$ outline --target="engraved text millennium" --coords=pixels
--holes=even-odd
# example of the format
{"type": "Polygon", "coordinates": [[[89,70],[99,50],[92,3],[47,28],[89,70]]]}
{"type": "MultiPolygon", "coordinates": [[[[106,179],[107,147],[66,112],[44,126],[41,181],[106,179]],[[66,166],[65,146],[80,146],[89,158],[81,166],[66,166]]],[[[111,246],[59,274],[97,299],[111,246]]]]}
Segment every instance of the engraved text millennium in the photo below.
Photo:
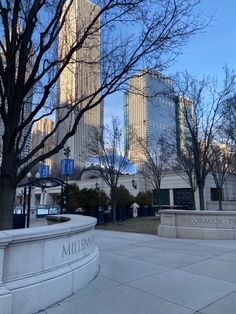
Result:
{"type": "Polygon", "coordinates": [[[91,236],[89,236],[89,237],[77,240],[71,242],[66,245],[63,245],[62,252],[62,257],[69,256],[73,254],[77,253],[87,248],[92,245],[93,241],[93,237],[91,236]]]}

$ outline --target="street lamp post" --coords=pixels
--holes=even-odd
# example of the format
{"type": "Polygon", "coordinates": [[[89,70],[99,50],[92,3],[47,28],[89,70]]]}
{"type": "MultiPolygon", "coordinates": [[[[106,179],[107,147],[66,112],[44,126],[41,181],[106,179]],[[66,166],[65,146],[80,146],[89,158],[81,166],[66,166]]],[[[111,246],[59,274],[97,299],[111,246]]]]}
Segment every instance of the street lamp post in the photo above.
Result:
{"type": "Polygon", "coordinates": [[[100,196],[101,198],[100,191],[100,186],[98,182],[95,183],[95,188],[98,193],[99,201],[99,206],[97,218],[98,219],[97,221],[98,225],[104,224],[105,220],[104,213],[104,209],[101,203],[101,201],[100,196]]]}
{"type": "Polygon", "coordinates": [[[96,181],[95,188],[98,192],[100,189],[98,181],[97,183],[96,181]]]}
{"type": "Polygon", "coordinates": [[[134,189],[137,189],[137,183],[133,178],[132,183],[132,185],[134,189]]]}
{"type": "MultiPolygon", "coordinates": [[[[24,188],[23,197],[23,212],[24,218],[25,220],[26,210],[26,201],[27,191],[27,187],[25,184],[24,188]]],[[[25,229],[25,226],[24,227],[25,229]]]]}
{"type": "Polygon", "coordinates": [[[61,191],[61,214],[62,214],[64,202],[65,196],[65,192],[64,187],[63,185],[67,185],[69,178],[73,176],[74,174],[74,160],[69,158],[70,156],[71,150],[69,146],[64,149],[64,153],[65,159],[61,160],[61,173],[62,177],[65,177],[64,183],[62,186],[61,191]]]}
{"type": "MultiPolygon", "coordinates": [[[[31,198],[31,184],[29,184],[28,189],[28,202],[27,206],[28,204],[27,209],[27,228],[29,228],[30,222],[30,214],[31,198]]],[[[27,178],[29,182],[31,180],[31,176],[32,176],[30,172],[27,174],[27,178]]]]}
{"type": "Polygon", "coordinates": [[[64,198],[64,190],[63,185],[62,183],[61,190],[61,195],[60,210],[60,214],[63,214],[64,198]]]}

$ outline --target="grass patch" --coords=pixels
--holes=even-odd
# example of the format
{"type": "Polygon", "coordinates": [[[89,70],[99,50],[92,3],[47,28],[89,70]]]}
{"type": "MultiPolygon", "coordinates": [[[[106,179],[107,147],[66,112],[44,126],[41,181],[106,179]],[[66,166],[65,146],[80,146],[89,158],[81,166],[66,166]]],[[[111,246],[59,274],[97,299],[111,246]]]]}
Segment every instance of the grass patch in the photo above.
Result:
{"type": "Polygon", "coordinates": [[[160,223],[160,218],[155,216],[151,216],[147,217],[141,217],[131,218],[121,222],[117,222],[116,224],[110,223],[103,225],[96,226],[96,229],[105,230],[121,231],[126,232],[144,233],[147,234],[157,234],[157,227],[160,223]]]}

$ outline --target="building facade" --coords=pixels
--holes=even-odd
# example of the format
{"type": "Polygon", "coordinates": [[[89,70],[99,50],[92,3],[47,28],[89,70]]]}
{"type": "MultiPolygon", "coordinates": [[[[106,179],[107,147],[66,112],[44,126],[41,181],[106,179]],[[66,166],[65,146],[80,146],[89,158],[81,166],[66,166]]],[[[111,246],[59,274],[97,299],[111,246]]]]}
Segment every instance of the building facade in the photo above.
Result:
{"type": "Polygon", "coordinates": [[[178,97],[180,96],[176,97],[176,133],[177,147],[178,151],[180,150],[184,150],[186,147],[186,145],[191,145],[192,138],[191,135],[191,129],[193,129],[194,119],[194,115],[193,104],[191,100],[185,97],[178,97]]]}
{"type": "MultiPolygon", "coordinates": [[[[77,117],[83,108],[96,102],[100,96],[94,97],[94,92],[98,91],[100,87],[100,35],[99,28],[101,23],[97,20],[86,39],[81,49],[75,52],[73,57],[68,65],[62,72],[58,85],[58,98],[59,108],[57,111],[56,122],[67,114],[68,116],[58,129],[56,136],[56,144],[60,143],[65,134],[71,130],[77,117]]],[[[60,33],[58,47],[59,58],[63,58],[74,43],[81,38],[94,17],[99,13],[99,8],[91,2],[87,0],[75,0],[72,5],[67,16],[67,19],[60,33]]],[[[89,131],[91,127],[95,127],[99,128],[103,126],[103,104],[99,104],[91,110],[85,112],[79,122],[75,135],[69,138],[65,146],[70,148],[71,153],[70,158],[74,159],[75,167],[81,168],[88,157],[88,151],[87,146],[89,135],[89,131]]],[[[61,160],[64,159],[63,150],[55,156],[55,164],[60,167],[61,160]]]]}
{"type": "MultiPolygon", "coordinates": [[[[162,209],[168,209],[172,208],[177,209],[192,209],[193,203],[193,194],[189,186],[184,179],[173,171],[169,171],[161,182],[161,188],[159,198],[162,209]]],[[[61,187],[53,187],[42,191],[40,187],[34,189],[32,204],[38,205],[54,205],[58,204],[60,197],[61,187]]],[[[120,177],[118,186],[124,185],[134,197],[140,192],[149,191],[151,188],[139,174],[133,175],[124,175],[120,177]]],[[[231,175],[226,179],[223,189],[223,210],[236,210],[236,175],[231,175]]],[[[91,172],[86,174],[78,181],[70,181],[70,183],[78,185],[80,189],[87,188],[91,188],[95,189],[98,184],[100,189],[105,191],[108,196],[110,192],[109,187],[98,173],[91,172]]],[[[219,210],[219,205],[217,195],[216,186],[213,177],[209,174],[206,179],[205,189],[204,187],[205,206],[206,210],[219,210]]],[[[198,189],[194,194],[196,210],[200,210],[200,206],[198,189]]],[[[17,188],[17,198],[21,198],[23,194],[23,188],[17,188]]],[[[153,205],[159,207],[154,198],[154,202],[153,205]]]]}
{"type": "Polygon", "coordinates": [[[176,126],[175,115],[175,100],[173,94],[172,80],[169,78],[161,76],[158,72],[146,73],[142,71],[129,80],[129,89],[128,94],[125,95],[124,108],[125,115],[124,119],[125,123],[125,138],[126,144],[129,149],[129,157],[132,162],[137,163],[143,162],[146,158],[144,153],[140,149],[139,141],[140,139],[148,145],[151,145],[152,140],[163,138],[172,144],[175,140],[175,130],[176,126]],[[128,135],[129,132],[133,132],[134,136],[130,137],[128,135]]]}
{"type": "MultiPolygon", "coordinates": [[[[36,122],[34,127],[32,131],[32,149],[33,149],[39,145],[41,141],[45,138],[45,136],[51,133],[53,129],[54,125],[54,123],[51,119],[45,118],[43,118],[36,122]]],[[[54,136],[51,136],[46,142],[43,148],[40,149],[35,155],[35,157],[37,157],[48,152],[53,149],[53,148],[55,144],[55,140],[54,136]]],[[[52,169],[53,165],[53,158],[51,157],[52,158],[48,158],[45,160],[45,164],[49,166],[50,170],[52,169]]]]}

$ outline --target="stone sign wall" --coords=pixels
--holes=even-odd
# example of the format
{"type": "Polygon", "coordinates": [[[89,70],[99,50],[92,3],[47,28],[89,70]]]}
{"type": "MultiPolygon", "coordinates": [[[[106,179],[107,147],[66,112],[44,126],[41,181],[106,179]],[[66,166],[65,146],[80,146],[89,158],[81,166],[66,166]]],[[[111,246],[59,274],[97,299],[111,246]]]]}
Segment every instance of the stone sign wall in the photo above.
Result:
{"type": "Polygon", "coordinates": [[[203,211],[169,210],[162,210],[161,213],[161,223],[158,229],[158,236],[175,237],[185,238],[206,239],[236,239],[236,212],[232,211],[203,211]]]}

